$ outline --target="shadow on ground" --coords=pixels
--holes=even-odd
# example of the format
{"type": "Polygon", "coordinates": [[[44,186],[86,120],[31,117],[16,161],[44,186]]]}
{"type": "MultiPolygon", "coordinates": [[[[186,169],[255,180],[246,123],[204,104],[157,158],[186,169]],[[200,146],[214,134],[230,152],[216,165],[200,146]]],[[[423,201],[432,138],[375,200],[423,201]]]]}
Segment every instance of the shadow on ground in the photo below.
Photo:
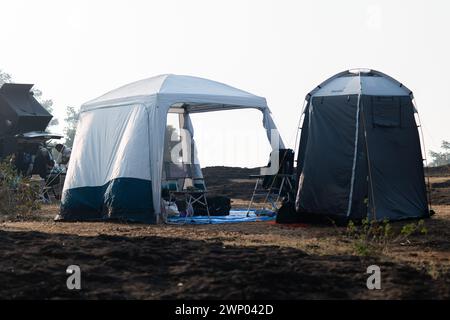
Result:
{"type": "Polygon", "coordinates": [[[156,236],[130,237],[103,235],[91,237],[34,232],[0,231],[0,299],[56,299],[60,298],[147,299],[363,299],[426,299],[450,297],[445,280],[434,280],[427,274],[406,266],[387,261],[351,256],[326,256],[308,255],[298,249],[273,246],[225,247],[222,242],[166,238],[156,236]],[[66,289],[66,267],[73,264],[79,265],[82,272],[82,290],[75,292],[66,289]],[[366,288],[366,268],[372,264],[378,264],[382,271],[382,290],[370,291],[366,288]]]}

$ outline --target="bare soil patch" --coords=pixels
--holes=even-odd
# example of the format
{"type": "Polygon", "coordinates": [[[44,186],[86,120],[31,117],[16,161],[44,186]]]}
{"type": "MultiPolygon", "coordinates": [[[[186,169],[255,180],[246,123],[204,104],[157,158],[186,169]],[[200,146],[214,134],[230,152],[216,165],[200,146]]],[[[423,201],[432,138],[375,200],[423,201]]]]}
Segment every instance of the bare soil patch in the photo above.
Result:
{"type": "MultiPolygon", "coordinates": [[[[345,236],[345,228],[305,225],[280,225],[264,222],[193,226],[153,225],[122,223],[59,223],[52,221],[58,210],[58,204],[43,206],[41,210],[30,215],[18,216],[11,214],[0,223],[0,299],[59,299],[63,298],[90,299],[270,299],[450,299],[450,205],[435,205],[436,216],[424,222],[429,233],[410,237],[408,242],[388,244],[384,252],[375,256],[361,257],[354,250],[351,240],[345,236]],[[80,265],[82,272],[82,291],[73,292],[66,289],[66,267],[73,264],[80,265]],[[382,290],[371,291],[366,288],[366,268],[373,264],[380,266],[382,273],[382,290]]],[[[222,183],[229,183],[232,188],[229,195],[242,194],[242,181],[249,172],[244,170],[225,181],[221,178],[216,168],[216,178],[209,178],[209,187],[221,191],[222,183]]],[[[248,196],[233,197],[234,206],[246,206],[248,196]]],[[[439,184],[443,203],[448,203],[448,188],[439,184]]],[[[446,182],[445,177],[435,177],[433,183],[446,182]]],[[[392,223],[393,228],[400,229],[404,223],[392,223]]],[[[246,192],[251,194],[252,182],[246,192]]]]}

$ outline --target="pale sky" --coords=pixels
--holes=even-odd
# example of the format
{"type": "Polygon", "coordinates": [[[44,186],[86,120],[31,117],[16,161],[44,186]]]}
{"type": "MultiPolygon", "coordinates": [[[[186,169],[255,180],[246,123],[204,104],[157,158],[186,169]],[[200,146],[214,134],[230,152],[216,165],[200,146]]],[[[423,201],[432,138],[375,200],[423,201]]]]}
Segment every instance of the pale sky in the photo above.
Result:
{"type": "MultiPolygon", "coordinates": [[[[77,106],[123,84],[164,73],[184,74],[203,77],[225,83],[267,98],[275,121],[286,144],[293,148],[297,124],[305,95],[324,80],[343,70],[361,67],[379,70],[397,79],[414,92],[423,124],[427,149],[439,149],[441,140],[450,139],[450,100],[446,99],[450,85],[450,2],[443,0],[406,1],[344,0],[340,1],[226,0],[184,0],[138,1],[130,0],[24,1],[18,0],[10,1],[0,0],[0,69],[11,74],[16,82],[33,83],[55,102],[55,117],[63,118],[65,106],[77,106]]],[[[258,111],[232,111],[193,115],[201,165],[231,165],[252,167],[267,164],[269,149],[258,111]]]]}

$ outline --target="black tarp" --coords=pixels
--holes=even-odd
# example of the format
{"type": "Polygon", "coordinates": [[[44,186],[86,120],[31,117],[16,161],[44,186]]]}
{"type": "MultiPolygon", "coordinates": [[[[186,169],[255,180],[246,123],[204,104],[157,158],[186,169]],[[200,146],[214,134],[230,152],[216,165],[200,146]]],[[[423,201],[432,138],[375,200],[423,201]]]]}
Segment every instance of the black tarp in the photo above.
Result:
{"type": "Polygon", "coordinates": [[[52,118],[52,116],[34,97],[31,91],[33,85],[27,84],[14,84],[6,83],[1,86],[0,91],[0,136],[9,135],[13,135],[33,131],[44,131],[52,118]]]}
{"type": "MultiPolygon", "coordinates": [[[[40,132],[44,131],[51,120],[52,116],[34,97],[31,90],[34,85],[28,84],[17,84],[5,83],[0,88],[0,158],[9,155],[18,151],[20,142],[24,138],[23,134],[33,132],[40,132]]],[[[22,151],[35,152],[37,147],[29,144],[21,147],[22,151]],[[27,150],[32,149],[33,151],[27,150]]],[[[38,143],[37,139],[33,138],[28,140],[31,142],[35,141],[38,143]]]]}

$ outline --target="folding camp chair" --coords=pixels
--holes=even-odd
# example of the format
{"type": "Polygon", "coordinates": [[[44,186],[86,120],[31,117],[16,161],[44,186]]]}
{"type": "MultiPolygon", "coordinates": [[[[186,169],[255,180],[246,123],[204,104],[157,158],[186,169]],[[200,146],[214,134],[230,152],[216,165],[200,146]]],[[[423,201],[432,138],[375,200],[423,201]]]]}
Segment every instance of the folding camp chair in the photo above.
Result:
{"type": "MultiPolygon", "coordinates": [[[[56,200],[59,200],[61,196],[62,187],[61,182],[63,176],[65,176],[65,173],[61,170],[55,166],[50,172],[48,176],[46,177],[44,186],[43,187],[43,194],[51,192],[56,200]]],[[[48,198],[49,202],[51,203],[50,197],[48,198]]]]}
{"type": "Polygon", "coordinates": [[[210,214],[206,196],[207,192],[204,180],[196,178],[194,179],[189,177],[189,167],[185,165],[180,166],[172,163],[165,163],[164,166],[165,172],[164,176],[163,189],[165,194],[168,195],[168,199],[169,205],[175,202],[176,199],[182,198],[186,204],[185,213],[185,223],[187,223],[188,219],[194,215],[193,205],[197,203],[205,207],[206,209],[209,220],[211,222],[210,214]]]}
{"type": "Polygon", "coordinates": [[[264,211],[266,208],[266,204],[269,203],[273,211],[279,210],[277,205],[283,196],[290,196],[290,192],[294,189],[294,171],[293,167],[294,157],[294,152],[290,149],[278,149],[279,163],[279,167],[277,173],[274,175],[251,175],[250,178],[256,179],[256,181],[252,196],[247,211],[247,215],[248,217],[254,201],[258,197],[264,196],[263,209],[264,211]]]}

